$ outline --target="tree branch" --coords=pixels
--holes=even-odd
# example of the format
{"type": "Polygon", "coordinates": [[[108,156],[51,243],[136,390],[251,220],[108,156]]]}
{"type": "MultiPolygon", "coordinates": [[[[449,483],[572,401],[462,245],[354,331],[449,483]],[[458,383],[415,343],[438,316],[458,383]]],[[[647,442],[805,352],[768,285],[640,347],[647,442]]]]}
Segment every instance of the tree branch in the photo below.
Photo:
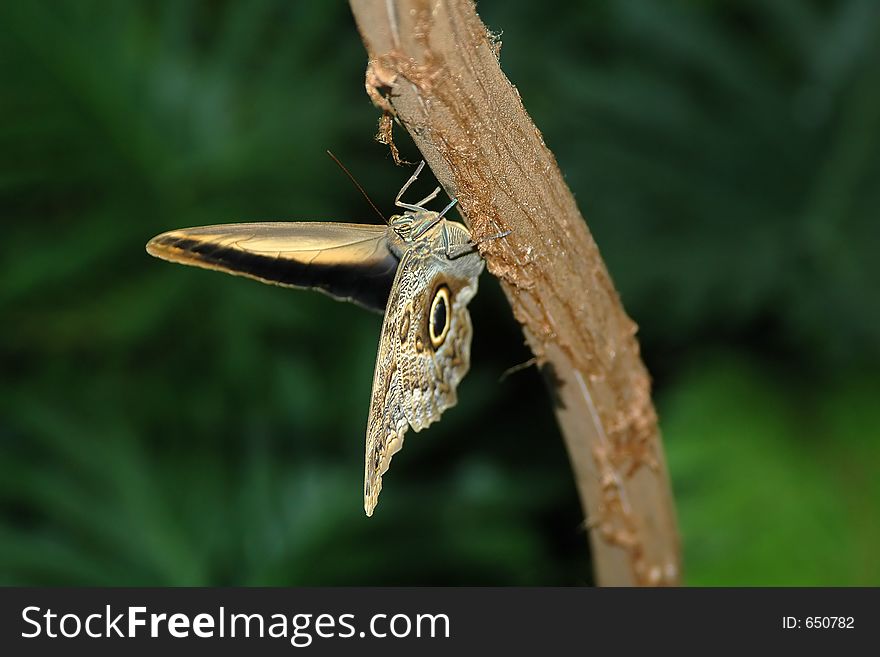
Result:
{"type": "Polygon", "coordinates": [[[498,277],[529,343],[554,392],[555,410],[564,437],[589,528],[597,582],[602,585],[639,585],[678,584],[680,577],[680,557],[673,502],[646,371],[640,359],[635,324],[625,313],[596,246],[553,157],[499,65],[500,42],[484,27],[471,0],[350,0],[354,15],[368,52],[367,90],[376,105],[386,112],[383,133],[388,140],[392,115],[408,130],[441,184],[458,203],[476,241],[510,230],[508,237],[480,242],[479,247],[491,273],[498,277]]]}

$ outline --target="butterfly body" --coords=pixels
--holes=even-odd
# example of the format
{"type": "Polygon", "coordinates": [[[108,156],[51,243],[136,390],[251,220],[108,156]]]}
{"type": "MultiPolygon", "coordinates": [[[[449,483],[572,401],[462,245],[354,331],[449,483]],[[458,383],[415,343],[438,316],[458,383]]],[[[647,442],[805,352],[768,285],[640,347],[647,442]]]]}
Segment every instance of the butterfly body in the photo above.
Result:
{"type": "Polygon", "coordinates": [[[443,412],[457,403],[456,388],[469,368],[472,327],[466,306],[477,292],[477,279],[485,266],[465,226],[442,217],[451,204],[440,214],[421,207],[440,191],[413,205],[400,202],[400,197],[421,170],[421,165],[397,196],[396,203],[407,211],[391,218],[386,226],[321,222],[273,222],[218,225],[175,230],[158,235],[147,244],[149,254],[170,261],[234,274],[281,286],[316,289],[334,297],[385,313],[379,343],[366,434],[364,505],[367,516],[373,513],[391,457],[401,448],[408,427],[418,432],[440,418],[443,412]]]}
{"type": "Polygon", "coordinates": [[[471,250],[451,259],[457,248],[468,246],[471,237],[463,225],[442,219],[416,242],[408,242],[388,301],[379,345],[370,405],[365,460],[364,504],[367,515],[372,515],[382,484],[382,476],[388,469],[392,456],[401,449],[406,430],[411,426],[417,433],[439,419],[442,413],[457,403],[456,389],[469,367],[472,326],[466,307],[477,291],[477,279],[485,265],[477,252],[471,250]]]}

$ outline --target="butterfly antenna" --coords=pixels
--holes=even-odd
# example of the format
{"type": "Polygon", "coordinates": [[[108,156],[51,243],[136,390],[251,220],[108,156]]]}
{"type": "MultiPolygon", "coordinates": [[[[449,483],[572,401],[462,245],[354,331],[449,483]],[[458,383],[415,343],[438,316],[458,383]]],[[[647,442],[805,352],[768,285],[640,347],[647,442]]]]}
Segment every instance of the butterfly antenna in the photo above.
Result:
{"type": "Polygon", "coordinates": [[[356,187],[362,194],[376,213],[382,220],[386,225],[389,221],[386,218],[380,211],[371,199],[363,187],[355,178],[351,173],[331,151],[327,150],[326,152],[345,173],[356,187]]]}

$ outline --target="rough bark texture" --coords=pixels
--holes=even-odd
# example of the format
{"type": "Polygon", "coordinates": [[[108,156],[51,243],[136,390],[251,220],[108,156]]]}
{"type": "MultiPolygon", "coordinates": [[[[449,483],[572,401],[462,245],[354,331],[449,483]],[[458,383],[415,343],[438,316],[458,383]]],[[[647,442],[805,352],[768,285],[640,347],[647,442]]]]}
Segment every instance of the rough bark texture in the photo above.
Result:
{"type": "Polygon", "coordinates": [[[509,236],[479,243],[490,272],[499,278],[529,344],[548,379],[587,520],[597,581],[601,585],[676,585],[680,579],[680,557],[673,502],[647,374],[639,354],[635,323],[626,315],[595,244],[552,155],[499,65],[500,44],[481,22],[471,0],[351,0],[352,10],[368,52],[367,90],[376,105],[387,113],[380,135],[388,140],[392,115],[408,130],[441,184],[456,199],[476,241],[510,230],[509,236]]]}

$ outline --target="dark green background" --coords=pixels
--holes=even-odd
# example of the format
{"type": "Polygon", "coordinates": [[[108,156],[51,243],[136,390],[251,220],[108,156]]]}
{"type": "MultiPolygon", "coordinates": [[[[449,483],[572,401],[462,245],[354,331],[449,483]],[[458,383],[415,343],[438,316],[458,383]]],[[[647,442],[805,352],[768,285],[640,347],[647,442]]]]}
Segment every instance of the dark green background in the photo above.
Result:
{"type": "MultiPolygon", "coordinates": [[[[498,381],[504,370],[530,358],[496,281],[484,274],[472,311],[475,327],[472,371],[460,386],[460,404],[396,456],[375,517],[364,518],[361,499],[363,439],[380,317],[313,293],[292,291],[153,260],[142,249],[149,236],[171,228],[228,221],[283,219],[375,220],[365,202],[323,152],[332,148],[386,211],[409,170],[395,168],[385,148],[372,141],[378,115],[363,92],[365,55],[346,2],[17,2],[0,3],[0,314],[0,583],[9,584],[213,585],[218,584],[580,584],[592,581],[581,511],[548,398],[534,367],[498,381]]],[[[477,7],[492,31],[503,32],[501,60],[577,196],[629,312],[639,324],[644,357],[651,372],[677,501],[689,584],[880,584],[880,367],[880,216],[880,6],[873,0],[616,1],[518,3],[486,0],[477,7]]],[[[400,130],[405,156],[419,157],[400,130]]]]}

